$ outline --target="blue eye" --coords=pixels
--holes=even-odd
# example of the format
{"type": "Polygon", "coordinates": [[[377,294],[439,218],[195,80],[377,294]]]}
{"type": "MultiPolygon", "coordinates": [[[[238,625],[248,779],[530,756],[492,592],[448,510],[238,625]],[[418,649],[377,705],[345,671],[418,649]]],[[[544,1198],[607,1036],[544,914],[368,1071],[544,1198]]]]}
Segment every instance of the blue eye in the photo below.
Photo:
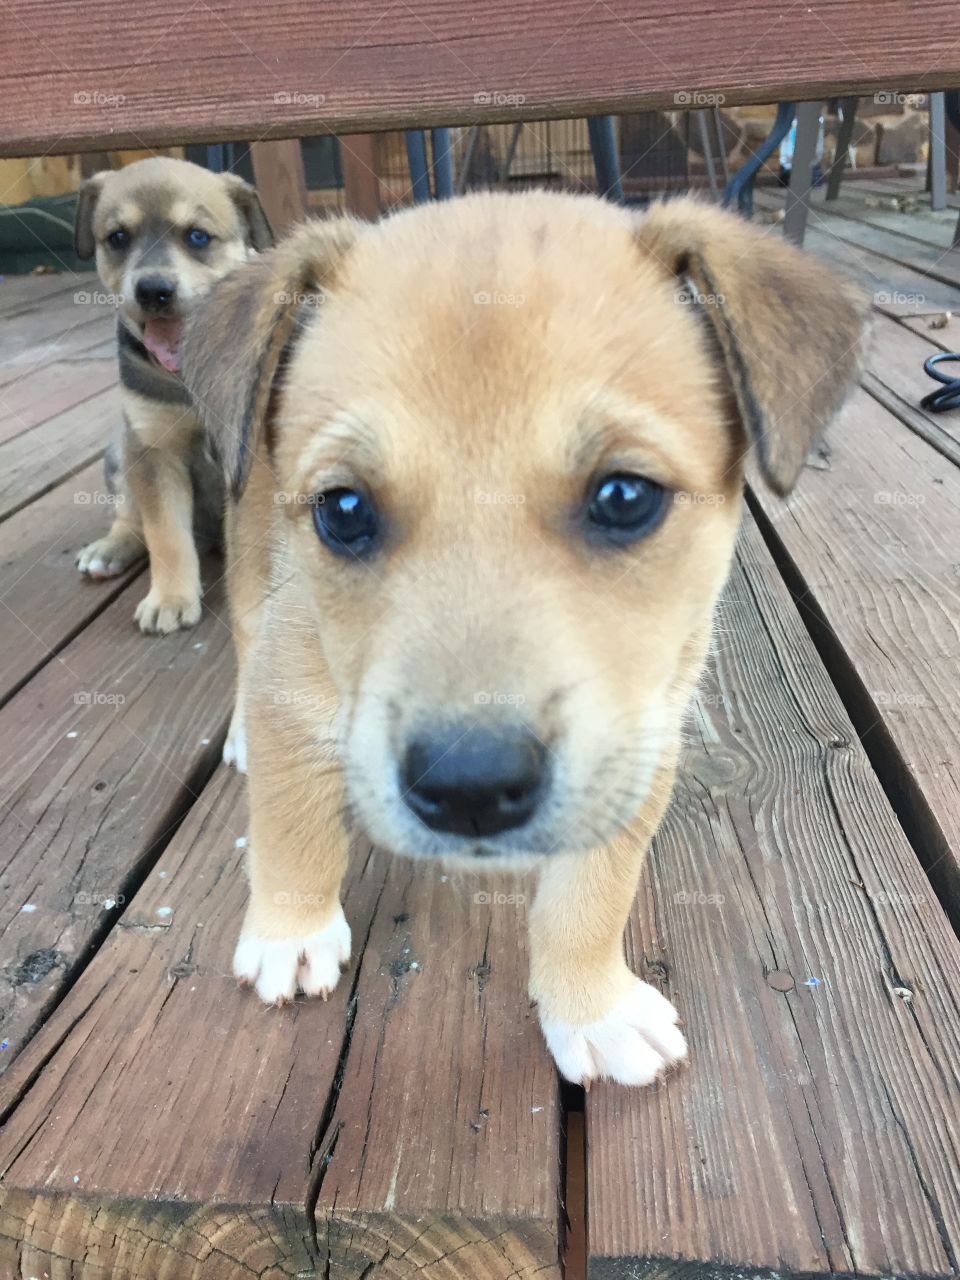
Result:
{"type": "Polygon", "coordinates": [[[587,507],[588,519],[595,530],[600,531],[611,541],[623,544],[635,541],[652,533],[661,521],[667,508],[668,492],[663,486],[647,478],[626,473],[615,473],[601,479],[594,487],[587,507]]]}
{"type": "Polygon", "coordinates": [[[107,243],[113,248],[119,250],[127,247],[130,241],[130,234],[126,229],[121,227],[116,229],[107,236],[107,243]]]}
{"type": "Polygon", "coordinates": [[[319,537],[332,551],[344,555],[361,556],[369,550],[375,541],[379,530],[379,522],[375,508],[369,498],[353,489],[337,488],[320,495],[314,503],[314,524],[319,537]]]}
{"type": "Polygon", "coordinates": [[[185,239],[188,245],[194,248],[202,248],[207,246],[210,242],[211,238],[210,234],[201,228],[197,227],[193,227],[187,231],[185,239]]]}

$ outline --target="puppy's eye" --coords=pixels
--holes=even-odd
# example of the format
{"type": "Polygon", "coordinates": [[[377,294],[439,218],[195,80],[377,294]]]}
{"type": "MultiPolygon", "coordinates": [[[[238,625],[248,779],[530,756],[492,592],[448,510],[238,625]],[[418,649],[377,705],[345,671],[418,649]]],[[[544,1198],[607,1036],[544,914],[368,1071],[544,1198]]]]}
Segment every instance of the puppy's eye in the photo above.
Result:
{"type": "Polygon", "coordinates": [[[185,238],[186,242],[190,247],[197,248],[203,248],[209,245],[211,238],[210,233],[199,227],[192,227],[187,232],[185,238]]]}
{"type": "Polygon", "coordinates": [[[120,250],[125,248],[129,245],[131,237],[129,232],[124,228],[121,227],[116,229],[107,236],[107,242],[113,249],[120,250]]]}
{"type": "Polygon", "coordinates": [[[600,532],[612,541],[623,543],[632,542],[648,535],[659,525],[666,511],[668,495],[665,488],[653,480],[627,473],[615,473],[601,479],[592,490],[587,507],[588,520],[595,531],[600,532]]]}
{"type": "Polygon", "coordinates": [[[333,551],[344,555],[361,556],[369,550],[375,541],[379,530],[379,522],[376,510],[368,497],[358,491],[346,488],[338,488],[319,495],[314,505],[314,521],[316,530],[321,540],[333,551]]]}

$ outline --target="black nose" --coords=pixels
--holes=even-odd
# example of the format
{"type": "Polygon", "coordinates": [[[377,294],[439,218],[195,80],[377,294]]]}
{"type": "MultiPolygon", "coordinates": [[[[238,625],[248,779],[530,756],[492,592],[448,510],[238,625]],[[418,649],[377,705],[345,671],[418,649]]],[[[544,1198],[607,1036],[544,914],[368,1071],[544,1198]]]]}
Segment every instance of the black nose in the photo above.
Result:
{"type": "Polygon", "coordinates": [[[545,761],[545,748],[532,733],[518,725],[493,730],[477,727],[454,729],[422,736],[409,745],[402,769],[404,799],[412,811],[430,828],[474,837],[490,835],[523,825],[533,813],[541,792],[545,761]]]}
{"type": "Polygon", "coordinates": [[[170,306],[174,299],[176,291],[176,286],[174,282],[161,276],[151,276],[138,279],[135,289],[135,297],[137,302],[145,312],[158,312],[170,306]]]}

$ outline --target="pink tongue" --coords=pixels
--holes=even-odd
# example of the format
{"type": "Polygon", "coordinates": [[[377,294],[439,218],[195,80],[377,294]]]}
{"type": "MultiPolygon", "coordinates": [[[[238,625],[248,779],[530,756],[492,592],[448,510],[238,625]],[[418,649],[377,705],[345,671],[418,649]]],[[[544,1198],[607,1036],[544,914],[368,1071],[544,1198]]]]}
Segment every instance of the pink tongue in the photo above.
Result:
{"type": "Polygon", "coordinates": [[[183,324],[182,320],[162,319],[147,321],[143,333],[143,342],[148,350],[166,370],[176,373],[179,369],[179,347],[183,324]]]}

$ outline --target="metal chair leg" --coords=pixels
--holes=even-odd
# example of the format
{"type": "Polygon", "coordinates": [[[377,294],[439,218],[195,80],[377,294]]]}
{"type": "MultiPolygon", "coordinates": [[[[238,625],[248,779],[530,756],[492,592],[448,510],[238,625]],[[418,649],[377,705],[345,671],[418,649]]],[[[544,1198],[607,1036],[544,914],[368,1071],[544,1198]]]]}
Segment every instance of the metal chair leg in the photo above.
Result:
{"type": "Polygon", "coordinates": [[[930,131],[930,170],[931,210],[941,210],[946,208],[946,129],[945,96],[943,92],[931,92],[929,96],[930,131]]]}
{"type": "Polygon", "coordinates": [[[797,134],[786,201],[784,223],[784,237],[798,245],[802,246],[809,207],[809,199],[812,186],[812,174],[815,158],[821,110],[821,102],[805,102],[798,105],[797,114],[797,134]]]}
{"type": "Polygon", "coordinates": [[[715,161],[713,153],[713,142],[710,136],[706,110],[696,110],[696,116],[711,197],[717,202],[720,198],[720,194],[715,161]]]}
{"type": "Polygon", "coordinates": [[[725,207],[735,203],[738,211],[745,217],[750,218],[753,212],[753,187],[756,176],[762,166],[778,147],[789,131],[796,113],[796,106],[792,101],[779,104],[774,123],[767,137],[726,184],[723,201],[725,207]]]}
{"type": "Polygon", "coordinates": [[[825,199],[830,202],[838,197],[842,178],[848,161],[856,115],[857,97],[840,99],[840,107],[842,118],[837,137],[835,156],[830,170],[825,199]]]}
{"type": "Polygon", "coordinates": [[[421,203],[431,200],[431,188],[427,158],[425,134],[422,130],[409,130],[404,133],[414,202],[421,203]]]}
{"type": "Polygon", "coordinates": [[[438,200],[452,198],[454,191],[453,157],[451,146],[450,128],[445,127],[431,129],[431,141],[433,161],[435,195],[438,200]]]}
{"type": "Polygon", "coordinates": [[[614,201],[622,203],[624,198],[622,186],[614,120],[612,116],[588,117],[588,130],[594,162],[599,194],[614,201]]]}

